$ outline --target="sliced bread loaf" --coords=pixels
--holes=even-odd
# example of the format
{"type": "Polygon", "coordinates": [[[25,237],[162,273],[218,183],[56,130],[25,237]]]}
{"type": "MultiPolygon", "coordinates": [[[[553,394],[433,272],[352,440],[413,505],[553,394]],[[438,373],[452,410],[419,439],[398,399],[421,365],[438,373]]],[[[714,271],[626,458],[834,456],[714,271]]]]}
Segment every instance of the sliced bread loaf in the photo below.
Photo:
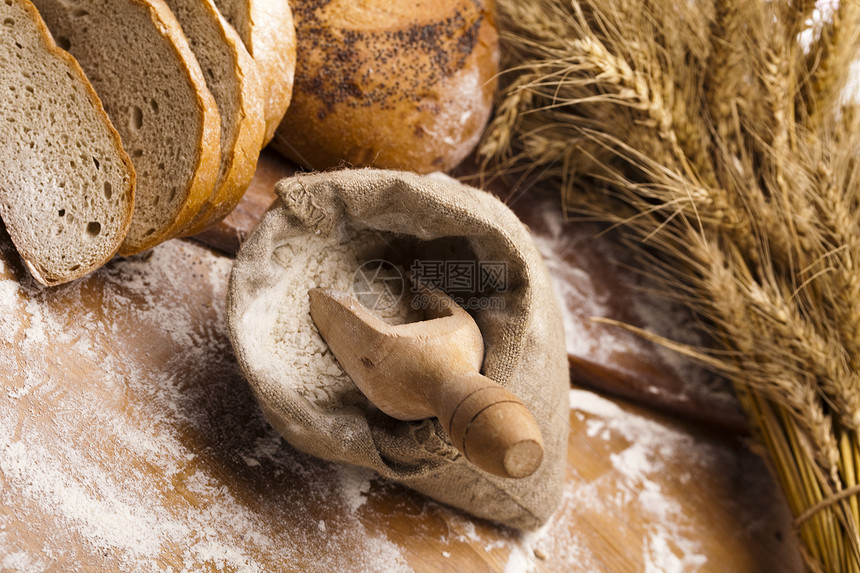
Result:
{"type": "Polygon", "coordinates": [[[56,46],[33,5],[27,0],[0,0],[0,157],[0,215],[20,255],[35,278],[45,285],[59,284],[81,276],[102,265],[116,253],[126,234],[132,217],[135,175],[133,167],[100,101],[77,62],[67,53],[56,46]]]}
{"type": "Polygon", "coordinates": [[[212,194],[220,168],[220,120],[215,101],[208,89],[202,72],[177,21],[163,0],[34,0],[36,5],[60,46],[65,47],[76,57],[102,100],[134,163],[138,178],[135,212],[127,237],[119,254],[128,255],[143,251],[182,232],[212,194]]]}
{"type": "Polygon", "coordinates": [[[266,133],[264,145],[271,141],[291,102],[296,62],[296,36],[292,13],[287,0],[215,0],[216,5],[227,20],[236,30],[256,63],[264,89],[264,110],[266,121],[266,133]]]}
{"type": "Polygon", "coordinates": [[[183,234],[195,234],[225,217],[239,202],[254,175],[265,132],[261,86],[253,60],[235,31],[220,14],[212,0],[166,0],[186,35],[218,107],[221,121],[221,166],[217,183],[213,195],[183,234]]]}

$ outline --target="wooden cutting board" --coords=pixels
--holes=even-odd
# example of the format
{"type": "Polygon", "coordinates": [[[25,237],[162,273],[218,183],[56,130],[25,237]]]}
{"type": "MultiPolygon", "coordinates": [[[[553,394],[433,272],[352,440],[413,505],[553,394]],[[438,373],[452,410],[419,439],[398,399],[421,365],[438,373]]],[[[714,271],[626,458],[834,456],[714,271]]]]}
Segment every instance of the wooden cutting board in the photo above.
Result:
{"type": "MultiPolygon", "coordinates": [[[[673,339],[695,343],[703,342],[694,331],[692,318],[674,304],[645,293],[656,291],[642,274],[631,269],[630,255],[613,236],[597,225],[565,221],[559,198],[522,188],[512,190],[502,182],[492,184],[492,191],[508,204],[530,228],[554,280],[564,315],[572,381],[666,412],[735,432],[746,431],[746,422],[724,380],[664,349],[622,329],[594,322],[593,317],[610,318],[650,330],[673,339]]],[[[295,175],[296,167],[271,150],[265,150],[261,157],[255,178],[239,206],[220,224],[195,237],[199,241],[232,257],[275,197],[274,186],[277,180],[295,175]]],[[[468,163],[456,174],[468,182],[475,181],[473,164],[468,163]]]]}
{"type": "Polygon", "coordinates": [[[275,571],[461,572],[676,571],[751,573],[760,571],[801,572],[802,566],[787,509],[763,462],[736,435],[711,430],[576,388],[571,389],[567,472],[561,506],[546,526],[536,532],[520,533],[473,518],[355,468],[327,463],[294,450],[268,425],[237,366],[225,327],[225,295],[232,259],[191,241],[170,241],[141,256],[116,260],[83,280],[51,289],[40,288],[25,271],[6,235],[0,231],[0,571],[242,572],[275,571]]]}

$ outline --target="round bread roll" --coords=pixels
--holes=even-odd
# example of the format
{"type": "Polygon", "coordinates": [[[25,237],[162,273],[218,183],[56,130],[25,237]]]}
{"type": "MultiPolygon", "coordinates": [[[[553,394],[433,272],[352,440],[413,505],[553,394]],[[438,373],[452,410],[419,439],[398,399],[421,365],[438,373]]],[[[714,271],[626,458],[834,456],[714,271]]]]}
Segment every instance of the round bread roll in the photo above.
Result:
{"type": "Polygon", "coordinates": [[[292,4],[298,40],[298,57],[292,102],[272,144],[276,149],[303,167],[321,170],[344,164],[414,171],[420,173],[451,170],[473,150],[490,115],[499,63],[498,37],[492,0],[420,0],[409,2],[334,0],[294,0],[292,4]]]}

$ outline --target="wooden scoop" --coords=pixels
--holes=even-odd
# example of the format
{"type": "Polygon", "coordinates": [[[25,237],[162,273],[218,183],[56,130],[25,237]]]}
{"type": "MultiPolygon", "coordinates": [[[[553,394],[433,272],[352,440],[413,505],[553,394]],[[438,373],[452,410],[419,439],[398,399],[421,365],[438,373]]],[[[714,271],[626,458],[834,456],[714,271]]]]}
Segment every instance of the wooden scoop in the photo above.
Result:
{"type": "Polygon", "coordinates": [[[314,289],[309,292],[311,315],[320,332],[345,371],[373,404],[386,414],[401,420],[417,420],[436,416],[447,431],[455,447],[469,460],[483,470],[502,477],[521,478],[531,475],[540,465],[543,455],[543,442],[539,428],[531,413],[516,396],[480,373],[484,349],[481,333],[471,316],[440,290],[419,284],[425,299],[433,302],[425,311],[425,321],[395,326],[386,324],[349,295],[329,289],[314,289]]]}

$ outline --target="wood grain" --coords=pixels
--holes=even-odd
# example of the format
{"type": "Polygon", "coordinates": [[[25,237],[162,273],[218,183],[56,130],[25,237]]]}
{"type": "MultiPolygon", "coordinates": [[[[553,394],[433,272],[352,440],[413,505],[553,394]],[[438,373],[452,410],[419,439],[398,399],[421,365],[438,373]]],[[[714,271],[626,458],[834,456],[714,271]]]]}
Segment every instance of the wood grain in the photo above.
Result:
{"type": "Polygon", "coordinates": [[[0,463],[0,570],[196,571],[619,571],[668,570],[753,572],[802,570],[788,512],[765,466],[743,441],[583,391],[572,390],[567,475],[563,504],[544,530],[525,535],[473,518],[362,471],[314,459],[288,446],[267,424],[237,367],[222,320],[230,259],[188,241],[169,241],[145,257],[118,260],[83,280],[55,289],[40,289],[21,267],[6,236],[0,236],[0,463]]]}
{"type": "Polygon", "coordinates": [[[294,175],[296,171],[295,166],[267,147],[262,153],[259,159],[255,176],[243,198],[234,210],[220,223],[196,235],[194,239],[229,256],[235,256],[239,248],[264,213],[275,199],[274,186],[280,179],[294,175]]]}

